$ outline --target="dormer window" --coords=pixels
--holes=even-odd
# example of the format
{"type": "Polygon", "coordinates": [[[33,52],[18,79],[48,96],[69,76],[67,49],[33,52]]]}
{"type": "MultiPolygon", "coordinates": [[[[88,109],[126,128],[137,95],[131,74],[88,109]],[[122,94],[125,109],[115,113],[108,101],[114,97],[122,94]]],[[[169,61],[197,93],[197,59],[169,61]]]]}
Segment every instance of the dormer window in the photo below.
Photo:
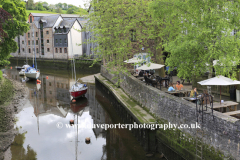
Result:
{"type": "Polygon", "coordinates": [[[66,28],[64,26],[63,30],[65,34],[66,32],[66,28]]]}

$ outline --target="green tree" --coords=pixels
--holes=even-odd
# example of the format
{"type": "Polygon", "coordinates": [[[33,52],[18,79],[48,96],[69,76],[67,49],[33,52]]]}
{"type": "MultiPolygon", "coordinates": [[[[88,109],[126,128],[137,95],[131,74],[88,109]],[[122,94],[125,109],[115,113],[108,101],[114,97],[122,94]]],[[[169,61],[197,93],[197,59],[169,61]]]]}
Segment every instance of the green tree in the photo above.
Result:
{"type": "Polygon", "coordinates": [[[59,6],[56,10],[55,8],[55,12],[58,13],[62,13],[62,10],[59,6]]]}
{"type": "MultiPolygon", "coordinates": [[[[92,36],[90,41],[93,43],[97,43],[94,52],[98,54],[103,60],[104,65],[111,69],[111,72],[117,74],[121,71],[126,72],[127,68],[126,63],[123,61],[129,58],[132,58],[134,54],[137,54],[142,52],[150,54],[152,62],[163,64],[162,47],[162,40],[159,36],[159,23],[151,17],[151,13],[148,9],[148,3],[151,1],[134,0],[136,1],[129,0],[121,1],[117,0],[101,1],[97,2],[96,0],[92,1],[87,29],[91,32],[92,36]],[[144,51],[141,50],[144,46],[144,51]]],[[[161,69],[158,74],[162,77],[165,75],[164,70],[165,69],[161,69]]]]}
{"type": "Polygon", "coordinates": [[[64,7],[63,9],[66,10],[68,9],[68,7],[67,3],[63,3],[64,7]]]}
{"type": "Polygon", "coordinates": [[[149,8],[152,12],[152,16],[158,23],[161,28],[159,31],[159,35],[162,39],[163,45],[165,50],[171,53],[166,62],[166,65],[170,66],[170,70],[177,66],[178,76],[183,77],[191,77],[192,75],[199,76],[208,70],[210,72],[209,77],[211,77],[211,73],[213,66],[213,60],[219,60],[220,64],[214,66],[217,75],[226,75],[235,78],[237,73],[235,71],[240,59],[240,54],[239,50],[240,46],[239,31],[240,27],[239,16],[239,2],[235,1],[222,0],[216,1],[209,0],[199,1],[169,0],[156,0],[151,3],[149,8]]]}
{"type": "Polygon", "coordinates": [[[28,0],[28,5],[27,9],[29,10],[33,10],[34,8],[34,1],[32,0],[28,0]]]}
{"type": "Polygon", "coordinates": [[[39,2],[35,4],[35,10],[38,10],[43,11],[44,9],[44,8],[42,4],[42,3],[39,2]]]}
{"type": "Polygon", "coordinates": [[[69,8],[67,11],[67,14],[73,14],[74,13],[74,9],[73,8],[69,8]]]}
{"type": "Polygon", "coordinates": [[[61,3],[59,3],[57,4],[54,5],[58,8],[61,8],[62,9],[63,4],[61,3]]]}
{"type": "Polygon", "coordinates": [[[1,4],[3,9],[9,13],[12,17],[12,19],[10,19],[3,24],[2,28],[4,32],[5,32],[7,36],[4,37],[3,42],[4,43],[0,43],[0,61],[6,60],[7,57],[9,57],[10,53],[14,52],[18,49],[17,44],[14,40],[15,37],[19,35],[24,35],[22,34],[26,33],[29,28],[29,24],[25,22],[27,22],[27,16],[25,6],[25,2],[24,2],[20,0],[0,0],[0,4],[1,4]]]}

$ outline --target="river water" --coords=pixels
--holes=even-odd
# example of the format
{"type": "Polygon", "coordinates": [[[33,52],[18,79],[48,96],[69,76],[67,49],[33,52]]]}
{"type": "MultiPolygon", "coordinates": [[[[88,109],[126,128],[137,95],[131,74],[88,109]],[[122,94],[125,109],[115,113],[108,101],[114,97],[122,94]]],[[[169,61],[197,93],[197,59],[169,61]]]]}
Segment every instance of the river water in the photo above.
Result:
{"type": "MultiPolygon", "coordinates": [[[[29,97],[24,105],[23,110],[16,115],[17,119],[15,127],[20,132],[16,136],[9,151],[11,155],[9,159],[16,160],[30,160],[34,159],[45,160],[73,160],[77,159],[88,160],[102,160],[106,159],[111,160],[117,159],[126,160],[159,159],[156,155],[155,158],[147,158],[144,150],[131,132],[126,129],[110,129],[106,130],[99,128],[94,129],[90,128],[84,128],[80,127],[76,128],[66,128],[66,124],[72,119],[78,124],[82,126],[88,124],[106,124],[119,123],[120,121],[117,114],[113,111],[109,111],[110,100],[104,97],[101,92],[94,84],[88,84],[88,90],[85,98],[81,98],[74,104],[70,103],[71,98],[69,94],[69,88],[74,82],[71,71],[63,70],[53,70],[49,69],[41,70],[40,81],[41,79],[41,84],[36,84],[36,81],[26,81],[24,77],[18,75],[18,71],[15,69],[9,69],[4,71],[7,76],[21,82],[29,88],[29,97]],[[90,137],[90,142],[88,145],[85,141],[85,137],[90,137]],[[60,126],[60,124],[64,124],[62,128],[60,126]]],[[[77,73],[76,77],[79,78],[89,75],[88,73],[77,73]]]]}

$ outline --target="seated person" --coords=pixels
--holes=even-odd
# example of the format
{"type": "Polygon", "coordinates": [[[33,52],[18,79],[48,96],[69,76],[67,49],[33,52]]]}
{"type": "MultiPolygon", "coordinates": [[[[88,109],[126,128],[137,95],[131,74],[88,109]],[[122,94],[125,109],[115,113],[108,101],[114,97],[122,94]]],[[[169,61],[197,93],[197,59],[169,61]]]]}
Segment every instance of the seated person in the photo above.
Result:
{"type": "Polygon", "coordinates": [[[151,79],[155,79],[156,78],[153,73],[152,75],[151,73],[150,77],[151,79]]]}
{"type": "Polygon", "coordinates": [[[197,97],[198,94],[197,89],[198,88],[195,88],[191,91],[190,96],[191,97],[197,97]]]}
{"type": "Polygon", "coordinates": [[[168,89],[168,91],[175,91],[174,87],[173,89],[173,84],[171,82],[168,89]]]}
{"type": "Polygon", "coordinates": [[[139,74],[139,77],[143,77],[144,71],[142,69],[139,74]]]}
{"type": "Polygon", "coordinates": [[[183,85],[179,83],[181,82],[179,81],[177,81],[176,88],[175,89],[179,90],[183,89],[183,85]]]}
{"type": "Polygon", "coordinates": [[[210,99],[212,101],[210,96],[206,90],[204,90],[202,96],[201,94],[201,98],[203,98],[203,104],[210,104],[210,99]]]}

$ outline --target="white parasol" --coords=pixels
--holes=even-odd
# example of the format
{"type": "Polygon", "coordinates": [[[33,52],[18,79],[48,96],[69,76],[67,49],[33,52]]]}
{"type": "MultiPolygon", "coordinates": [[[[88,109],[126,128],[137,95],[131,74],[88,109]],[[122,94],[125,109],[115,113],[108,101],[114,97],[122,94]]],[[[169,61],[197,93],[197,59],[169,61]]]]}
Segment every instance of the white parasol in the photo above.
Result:
{"type": "Polygon", "coordinates": [[[163,67],[164,67],[164,65],[153,63],[146,63],[148,64],[144,64],[143,66],[136,68],[139,70],[146,70],[155,69],[159,69],[163,67]]]}
{"type": "Polygon", "coordinates": [[[225,77],[221,75],[217,76],[216,77],[205,80],[198,82],[199,84],[204,85],[210,86],[211,85],[216,85],[220,86],[220,105],[221,103],[221,86],[234,85],[239,85],[240,83],[240,81],[233,80],[229,78],[225,77]]]}

